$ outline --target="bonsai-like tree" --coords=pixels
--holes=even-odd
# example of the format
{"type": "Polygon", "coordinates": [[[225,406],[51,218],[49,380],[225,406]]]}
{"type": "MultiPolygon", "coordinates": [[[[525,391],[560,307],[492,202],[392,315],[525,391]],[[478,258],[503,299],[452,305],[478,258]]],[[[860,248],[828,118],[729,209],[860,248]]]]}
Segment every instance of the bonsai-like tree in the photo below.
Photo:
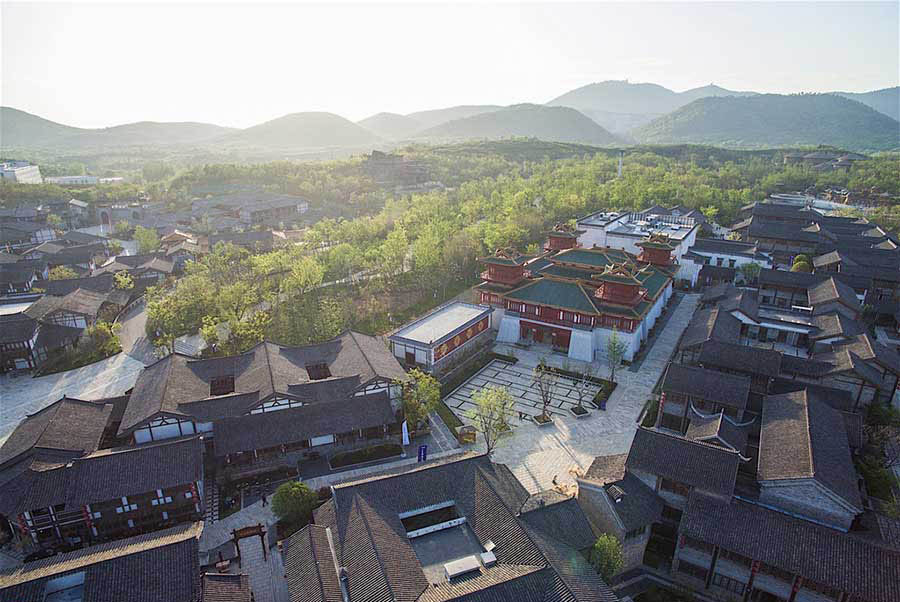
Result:
{"type": "Polygon", "coordinates": [[[419,423],[426,422],[428,414],[435,409],[441,398],[439,382],[430,375],[418,369],[413,369],[409,374],[411,381],[404,386],[402,401],[404,416],[410,428],[415,429],[419,423]]]}
{"type": "Polygon", "coordinates": [[[553,394],[556,390],[558,385],[558,375],[550,371],[544,359],[541,359],[539,363],[534,369],[532,379],[538,390],[542,403],[542,412],[539,418],[540,422],[545,423],[550,420],[548,408],[553,398],[553,394]]]}
{"type": "Polygon", "coordinates": [[[505,388],[490,386],[480,390],[473,394],[472,398],[476,408],[468,412],[467,417],[471,420],[476,431],[480,432],[484,438],[488,455],[494,450],[501,435],[511,430],[510,421],[515,401],[505,388]]]}
{"type": "Polygon", "coordinates": [[[278,519],[287,525],[301,527],[309,522],[313,510],[318,500],[317,494],[304,483],[297,481],[289,481],[279,486],[272,497],[272,511],[278,519]]]}
{"type": "Polygon", "coordinates": [[[622,360],[627,349],[625,341],[621,338],[615,328],[607,340],[607,357],[610,373],[610,381],[615,382],[616,371],[622,360]]]}
{"type": "Polygon", "coordinates": [[[591,548],[589,560],[591,564],[603,578],[607,582],[620,571],[624,563],[624,556],[621,544],[617,538],[609,534],[604,534],[599,537],[591,548]]]}
{"type": "Polygon", "coordinates": [[[576,380],[573,387],[578,398],[578,407],[584,409],[584,400],[590,397],[594,384],[593,380],[596,374],[596,369],[592,363],[585,363],[584,369],[580,372],[578,380],[576,380]]]}
{"type": "Polygon", "coordinates": [[[118,272],[114,275],[114,287],[121,290],[130,290],[134,288],[134,278],[125,270],[118,272]]]}

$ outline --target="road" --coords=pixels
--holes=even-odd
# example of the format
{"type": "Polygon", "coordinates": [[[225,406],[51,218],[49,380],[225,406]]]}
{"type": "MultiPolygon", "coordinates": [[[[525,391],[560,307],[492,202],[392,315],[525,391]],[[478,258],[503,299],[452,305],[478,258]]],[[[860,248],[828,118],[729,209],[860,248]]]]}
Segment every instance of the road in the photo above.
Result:
{"type": "Polygon", "coordinates": [[[144,363],[124,353],[120,353],[109,358],[77,369],[35,378],[26,373],[15,376],[8,374],[0,374],[0,445],[13,429],[25,416],[36,412],[64,396],[90,400],[121,395],[132,388],[139,372],[143,369],[144,363]]]}
{"type": "Polygon", "coordinates": [[[145,300],[141,299],[123,315],[119,317],[118,323],[122,326],[119,335],[120,343],[124,352],[133,358],[146,364],[153,363],[157,358],[154,352],[154,347],[145,334],[145,328],[147,320],[146,305],[145,300]]]}

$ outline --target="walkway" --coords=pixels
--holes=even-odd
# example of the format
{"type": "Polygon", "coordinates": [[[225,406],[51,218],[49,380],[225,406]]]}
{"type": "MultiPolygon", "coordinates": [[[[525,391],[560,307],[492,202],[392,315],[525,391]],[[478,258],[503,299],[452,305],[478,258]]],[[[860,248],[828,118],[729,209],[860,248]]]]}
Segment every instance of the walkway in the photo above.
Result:
{"type": "Polygon", "coordinates": [[[154,347],[146,335],[145,329],[147,320],[146,301],[142,299],[134,304],[128,311],[119,317],[118,322],[121,327],[119,337],[123,352],[147,365],[157,360],[154,347]]]}
{"type": "Polygon", "coordinates": [[[15,375],[7,374],[0,375],[0,445],[17,424],[27,415],[37,412],[65,395],[82,399],[91,400],[122,395],[134,386],[135,381],[144,364],[124,353],[120,353],[107,359],[76,369],[36,378],[27,373],[15,375]]]}
{"type": "MultiPolygon", "coordinates": [[[[507,464],[526,488],[533,493],[554,487],[554,479],[559,486],[574,486],[573,470],[584,473],[596,456],[624,453],[630,448],[638,416],[668,364],[682,333],[689,323],[699,300],[699,295],[691,294],[686,296],[675,308],[646,355],[638,372],[623,370],[617,372],[618,385],[608,401],[606,412],[594,410],[590,417],[579,419],[566,415],[554,416],[554,425],[542,427],[513,418],[514,429],[512,435],[502,440],[492,456],[496,462],[507,464]]],[[[535,366],[541,358],[537,353],[513,348],[519,361],[516,366],[526,368],[535,366]]],[[[551,353],[545,358],[550,363],[560,367],[568,359],[551,353]]],[[[606,377],[608,369],[602,367],[598,375],[606,377]]],[[[509,348],[500,345],[497,350],[504,353],[509,348]]]]}

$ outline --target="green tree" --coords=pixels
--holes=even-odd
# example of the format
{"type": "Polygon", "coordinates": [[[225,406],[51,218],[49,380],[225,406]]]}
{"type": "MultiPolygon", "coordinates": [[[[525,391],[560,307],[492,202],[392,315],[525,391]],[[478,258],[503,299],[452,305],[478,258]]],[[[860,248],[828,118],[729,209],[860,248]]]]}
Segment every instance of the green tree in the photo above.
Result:
{"type": "Polygon", "coordinates": [[[121,347],[118,334],[121,328],[120,324],[103,321],[99,321],[85,329],[84,334],[90,346],[94,348],[101,357],[108,357],[121,351],[121,347]]]}
{"type": "Polygon", "coordinates": [[[790,272],[798,272],[811,273],[812,269],[811,265],[807,262],[801,261],[796,261],[792,266],[790,272]]]}
{"type": "Polygon", "coordinates": [[[488,456],[495,449],[500,437],[511,430],[510,422],[514,408],[515,401],[506,388],[490,386],[475,392],[472,397],[475,407],[466,414],[472,422],[475,429],[482,434],[485,442],[488,456]]]}
{"type": "Polygon", "coordinates": [[[758,276],[761,270],[761,265],[756,262],[743,263],[739,268],[745,282],[749,283],[754,281],[758,276]]]}
{"type": "Polygon", "coordinates": [[[156,231],[151,229],[140,226],[136,226],[134,233],[134,238],[138,245],[138,254],[147,254],[155,252],[159,247],[160,242],[156,231]]]}
{"type": "Polygon", "coordinates": [[[49,214],[47,217],[47,224],[52,228],[57,231],[64,229],[64,223],[62,219],[59,215],[53,214],[49,214]]]}
{"type": "Polygon", "coordinates": [[[299,528],[308,523],[318,500],[317,494],[304,483],[297,481],[289,481],[279,486],[272,497],[271,504],[274,515],[283,523],[290,527],[299,528]]]}
{"type": "Polygon", "coordinates": [[[113,233],[116,238],[127,239],[131,237],[132,230],[131,226],[129,222],[125,220],[120,220],[114,224],[113,233]]]}
{"type": "Polygon", "coordinates": [[[73,279],[78,277],[78,274],[71,268],[67,266],[56,266],[50,270],[48,276],[50,280],[56,280],[73,279]]]}
{"type": "Polygon", "coordinates": [[[712,206],[702,207],[700,210],[706,219],[711,223],[715,221],[719,213],[719,208],[715,206],[711,205],[712,206]]]}
{"type": "Polygon", "coordinates": [[[403,406],[404,416],[410,429],[415,430],[420,423],[427,423],[429,413],[435,409],[441,398],[439,382],[432,376],[418,369],[414,369],[408,373],[410,381],[403,386],[403,406]]]}
{"type": "Polygon", "coordinates": [[[117,272],[114,277],[114,287],[121,290],[132,290],[134,287],[134,280],[132,276],[128,272],[123,270],[124,271],[117,272]]]}
{"type": "Polygon", "coordinates": [[[557,374],[549,370],[544,358],[541,358],[538,365],[534,368],[532,376],[532,382],[536,387],[541,398],[542,406],[542,412],[539,418],[539,422],[547,422],[551,420],[548,409],[553,400],[553,397],[558,387],[559,378],[557,374]]]}
{"type": "Polygon", "coordinates": [[[615,536],[608,534],[602,534],[596,541],[590,551],[590,563],[605,581],[609,582],[621,569],[624,563],[624,555],[622,545],[615,536]]]}
{"type": "Polygon", "coordinates": [[[110,240],[108,243],[108,247],[109,251],[112,256],[117,256],[121,254],[124,249],[122,245],[119,241],[115,240],[110,240]]]}
{"type": "Polygon", "coordinates": [[[399,226],[392,230],[380,247],[378,253],[380,260],[380,266],[385,276],[393,276],[402,272],[404,268],[405,260],[409,245],[405,229],[399,226]]]}
{"type": "Polygon", "coordinates": [[[610,381],[616,382],[615,378],[618,367],[621,363],[627,350],[627,344],[620,336],[617,329],[614,329],[607,340],[606,349],[607,360],[610,372],[610,381]]]}

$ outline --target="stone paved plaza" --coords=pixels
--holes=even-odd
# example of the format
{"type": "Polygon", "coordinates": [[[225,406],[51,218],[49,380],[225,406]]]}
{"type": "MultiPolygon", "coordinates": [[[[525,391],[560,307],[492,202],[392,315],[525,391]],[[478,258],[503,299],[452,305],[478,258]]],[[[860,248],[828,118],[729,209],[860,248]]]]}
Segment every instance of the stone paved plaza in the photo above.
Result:
{"type": "MultiPolygon", "coordinates": [[[[618,385],[608,402],[606,411],[593,410],[589,417],[577,419],[567,412],[555,411],[552,425],[540,427],[529,421],[520,421],[514,416],[512,433],[501,441],[493,454],[494,461],[507,465],[531,493],[554,487],[554,482],[563,487],[574,485],[574,472],[585,472],[596,456],[628,452],[641,411],[667,366],[682,333],[688,324],[699,300],[699,294],[684,295],[680,303],[668,306],[673,313],[663,326],[637,371],[621,369],[616,374],[618,385]]],[[[578,370],[573,361],[552,353],[547,348],[542,352],[533,348],[527,351],[501,344],[496,347],[497,353],[514,354],[519,360],[514,366],[518,374],[529,374],[542,358],[549,364],[560,367],[566,362],[571,370],[578,370]]],[[[596,365],[598,377],[608,377],[608,367],[596,365]]],[[[500,376],[487,376],[485,382],[490,378],[504,378],[500,376]]],[[[472,379],[482,377],[483,370],[472,379]]],[[[490,364],[485,370],[495,371],[490,364]]],[[[483,446],[480,436],[478,446],[483,446]]]]}
{"type": "MultiPolygon", "coordinates": [[[[501,360],[495,359],[445,399],[445,403],[463,420],[466,413],[474,408],[474,403],[471,398],[473,394],[483,388],[490,386],[506,388],[516,400],[515,411],[532,416],[540,414],[542,410],[542,401],[537,387],[532,378],[534,366],[520,362],[513,364],[501,360]]],[[[578,395],[575,388],[576,384],[575,380],[564,376],[560,376],[554,389],[550,406],[548,412],[553,416],[570,416],[569,408],[578,405],[578,395]]],[[[584,403],[589,407],[589,402],[599,390],[600,386],[590,385],[584,398],[584,403]]]]}

